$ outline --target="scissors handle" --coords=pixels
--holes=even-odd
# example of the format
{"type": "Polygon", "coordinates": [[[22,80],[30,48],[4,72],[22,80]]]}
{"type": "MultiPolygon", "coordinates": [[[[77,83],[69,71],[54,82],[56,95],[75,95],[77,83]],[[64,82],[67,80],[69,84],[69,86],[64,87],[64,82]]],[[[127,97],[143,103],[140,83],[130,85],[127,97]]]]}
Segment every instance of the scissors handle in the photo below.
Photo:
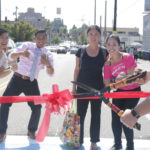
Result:
{"type": "Polygon", "coordinates": [[[148,71],[143,71],[145,72],[138,72],[137,74],[129,76],[130,77],[125,78],[120,81],[119,82],[110,84],[110,89],[112,90],[117,89],[126,85],[135,81],[136,79],[145,77],[145,76],[147,72],[148,71]]]}

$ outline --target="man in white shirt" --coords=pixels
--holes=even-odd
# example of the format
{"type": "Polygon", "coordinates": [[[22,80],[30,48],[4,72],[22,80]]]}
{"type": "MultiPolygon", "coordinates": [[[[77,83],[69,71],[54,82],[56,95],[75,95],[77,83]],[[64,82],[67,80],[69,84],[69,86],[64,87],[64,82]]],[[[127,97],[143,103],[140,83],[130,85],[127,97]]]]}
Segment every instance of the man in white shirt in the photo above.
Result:
{"type": "Polygon", "coordinates": [[[7,58],[5,50],[7,49],[8,42],[9,36],[9,34],[7,30],[0,28],[0,78],[3,78],[9,75],[12,71],[13,70],[14,72],[17,68],[17,64],[14,62],[15,63],[10,63],[11,67],[12,68],[8,67],[8,58],[7,58]]]}
{"type": "MultiPolygon", "coordinates": [[[[12,60],[17,60],[19,57],[18,67],[10,81],[3,95],[4,96],[17,96],[23,93],[26,95],[40,95],[40,93],[37,80],[38,76],[40,70],[45,68],[46,67],[48,75],[52,75],[54,72],[53,61],[53,57],[51,53],[45,48],[44,47],[47,41],[47,35],[45,30],[40,30],[35,33],[35,43],[29,42],[26,43],[20,47],[15,50],[17,51],[12,52],[8,57],[12,60]]],[[[36,105],[35,106],[33,102],[27,102],[30,107],[32,112],[31,115],[28,126],[28,136],[33,139],[35,139],[35,133],[38,127],[38,125],[40,117],[41,109],[41,105],[36,105]]],[[[7,124],[9,112],[9,107],[13,104],[11,103],[6,103],[1,105],[0,110],[0,142],[4,141],[6,137],[7,124]]]]}

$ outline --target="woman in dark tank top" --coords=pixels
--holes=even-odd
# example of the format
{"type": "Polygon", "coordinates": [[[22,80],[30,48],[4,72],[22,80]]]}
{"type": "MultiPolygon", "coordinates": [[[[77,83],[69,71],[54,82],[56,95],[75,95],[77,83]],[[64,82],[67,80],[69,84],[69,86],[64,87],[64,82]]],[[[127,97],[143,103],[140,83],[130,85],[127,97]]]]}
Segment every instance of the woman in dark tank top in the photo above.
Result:
{"type": "MultiPolygon", "coordinates": [[[[103,53],[104,50],[107,54],[106,49],[100,47],[99,45],[99,41],[101,34],[100,28],[95,25],[88,28],[87,32],[87,36],[89,43],[89,45],[84,49],[79,49],[76,55],[76,64],[74,72],[74,81],[77,81],[85,84],[99,90],[103,88],[104,86],[103,82],[102,69],[105,62],[105,57],[103,53]],[[81,59],[81,55],[83,55],[82,57],[81,59]]],[[[91,114],[90,133],[90,137],[91,145],[90,150],[95,150],[97,149],[97,145],[96,143],[100,141],[99,137],[100,133],[100,124],[101,104],[101,99],[95,100],[90,99],[86,100],[79,100],[81,99],[77,100],[77,112],[80,117],[80,144],[82,145],[84,141],[83,142],[84,134],[84,122],[89,102],[91,103],[91,114]]],[[[72,93],[84,93],[88,91],[86,91],[80,88],[73,85],[73,88],[72,93]]]]}

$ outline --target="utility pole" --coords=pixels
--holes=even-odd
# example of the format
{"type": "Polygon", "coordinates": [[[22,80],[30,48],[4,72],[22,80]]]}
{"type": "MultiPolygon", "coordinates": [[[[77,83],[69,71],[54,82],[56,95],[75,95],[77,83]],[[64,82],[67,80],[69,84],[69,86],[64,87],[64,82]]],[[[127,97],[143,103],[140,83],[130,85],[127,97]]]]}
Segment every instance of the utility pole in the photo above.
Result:
{"type": "Polygon", "coordinates": [[[107,33],[106,30],[107,17],[107,0],[105,0],[105,18],[104,31],[104,41],[107,35],[105,34],[107,33]]]}
{"type": "Polygon", "coordinates": [[[113,29],[113,33],[116,33],[117,31],[116,27],[117,17],[117,0],[115,0],[114,7],[114,20],[113,29]]]}
{"type": "Polygon", "coordinates": [[[15,13],[16,17],[16,21],[18,21],[18,10],[17,12],[18,8],[16,5],[16,12],[15,13]]]}
{"type": "Polygon", "coordinates": [[[95,0],[94,13],[94,25],[96,25],[96,0],[95,0]]]}
{"type": "Polygon", "coordinates": [[[0,28],[1,26],[1,0],[0,1],[0,28]]]}
{"type": "Polygon", "coordinates": [[[100,30],[102,27],[102,16],[100,16],[100,30]]]}

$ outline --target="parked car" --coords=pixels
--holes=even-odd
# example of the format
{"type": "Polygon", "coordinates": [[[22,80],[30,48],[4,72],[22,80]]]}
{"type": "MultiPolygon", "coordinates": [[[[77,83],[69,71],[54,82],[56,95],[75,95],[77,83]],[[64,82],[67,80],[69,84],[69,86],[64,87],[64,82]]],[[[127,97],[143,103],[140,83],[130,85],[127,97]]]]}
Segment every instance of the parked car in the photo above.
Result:
{"type": "Polygon", "coordinates": [[[50,51],[53,52],[57,52],[58,48],[58,46],[46,46],[45,48],[50,51]]]}
{"type": "Polygon", "coordinates": [[[8,43],[8,48],[11,49],[16,47],[15,43],[14,42],[11,38],[9,38],[8,43]]]}
{"type": "Polygon", "coordinates": [[[6,53],[8,56],[9,54],[9,53],[13,51],[16,47],[15,43],[14,42],[11,38],[9,38],[8,43],[8,49],[6,53]]]}
{"type": "Polygon", "coordinates": [[[22,46],[21,45],[25,42],[17,42],[15,43],[16,47],[22,46]]]}
{"type": "Polygon", "coordinates": [[[71,47],[70,50],[70,54],[76,54],[78,50],[78,48],[76,47],[71,47]]]}
{"type": "Polygon", "coordinates": [[[62,53],[66,54],[67,53],[67,49],[63,46],[59,46],[57,52],[57,54],[62,53]]]}

